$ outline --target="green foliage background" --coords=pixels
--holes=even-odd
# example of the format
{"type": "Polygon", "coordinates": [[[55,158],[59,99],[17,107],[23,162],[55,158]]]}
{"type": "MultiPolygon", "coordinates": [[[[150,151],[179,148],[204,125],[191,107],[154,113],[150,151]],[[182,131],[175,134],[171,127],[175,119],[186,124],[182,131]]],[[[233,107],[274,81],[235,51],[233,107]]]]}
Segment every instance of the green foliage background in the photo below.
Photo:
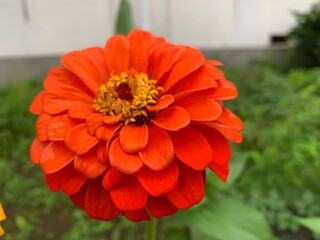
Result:
{"type": "Polygon", "coordinates": [[[315,67],[320,65],[320,3],[316,3],[309,12],[305,13],[296,12],[295,16],[297,23],[292,29],[289,34],[289,38],[295,42],[295,45],[293,59],[294,63],[298,66],[309,67],[315,67]]]}
{"type": "MultiPolygon", "coordinates": [[[[298,232],[301,224],[310,224],[303,218],[320,216],[319,197],[320,187],[318,183],[320,164],[319,126],[320,108],[320,69],[292,70],[287,73],[282,73],[271,67],[260,65],[244,68],[224,69],[227,77],[237,84],[239,91],[239,99],[228,102],[228,106],[243,119],[245,127],[244,134],[244,143],[240,145],[233,145],[233,157],[231,161],[231,176],[227,184],[222,184],[212,172],[207,173],[206,197],[200,205],[189,211],[185,211],[160,221],[158,239],[195,239],[201,235],[205,239],[230,239],[234,236],[246,236],[241,239],[273,239],[269,226],[273,228],[273,236],[282,231],[298,232]]],[[[8,219],[1,224],[6,230],[5,240],[44,239],[143,239],[144,223],[137,224],[129,222],[122,218],[109,222],[102,222],[89,219],[82,211],[75,207],[63,193],[51,193],[45,183],[41,170],[30,162],[28,150],[34,136],[35,117],[28,112],[29,105],[36,94],[41,88],[41,81],[26,81],[21,83],[2,87],[0,91],[0,174],[0,198],[6,211],[8,219]]]]}

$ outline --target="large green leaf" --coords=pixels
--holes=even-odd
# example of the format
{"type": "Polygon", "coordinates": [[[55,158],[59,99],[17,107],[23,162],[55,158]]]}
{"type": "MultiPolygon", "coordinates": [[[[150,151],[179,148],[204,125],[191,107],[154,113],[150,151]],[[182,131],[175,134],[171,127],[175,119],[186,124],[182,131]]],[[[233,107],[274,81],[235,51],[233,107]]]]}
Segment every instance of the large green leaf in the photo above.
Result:
{"type": "Polygon", "coordinates": [[[271,231],[268,225],[260,213],[255,209],[238,201],[231,199],[224,198],[220,198],[210,201],[195,210],[191,210],[178,213],[174,219],[189,226],[192,232],[198,232],[207,235],[208,239],[231,240],[229,239],[246,240],[267,240],[274,239],[271,231]]]}
{"type": "Polygon", "coordinates": [[[313,232],[317,234],[320,234],[320,217],[308,217],[306,218],[295,218],[296,222],[298,222],[299,223],[313,232]]]}

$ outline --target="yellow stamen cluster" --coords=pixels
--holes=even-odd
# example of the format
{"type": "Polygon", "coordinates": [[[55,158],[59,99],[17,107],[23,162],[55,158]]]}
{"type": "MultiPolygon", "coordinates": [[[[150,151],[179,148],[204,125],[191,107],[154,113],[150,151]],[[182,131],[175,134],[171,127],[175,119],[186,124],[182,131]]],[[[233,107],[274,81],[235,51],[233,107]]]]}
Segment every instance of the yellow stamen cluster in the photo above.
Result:
{"type": "Polygon", "coordinates": [[[99,87],[97,95],[93,102],[93,107],[95,111],[107,115],[115,116],[122,113],[121,121],[128,125],[131,122],[145,122],[150,115],[146,108],[147,105],[153,105],[157,102],[159,93],[164,88],[160,87],[157,87],[157,81],[148,78],[148,77],[145,73],[135,74],[133,75],[123,72],[119,75],[115,75],[111,76],[108,82],[99,87]]]}

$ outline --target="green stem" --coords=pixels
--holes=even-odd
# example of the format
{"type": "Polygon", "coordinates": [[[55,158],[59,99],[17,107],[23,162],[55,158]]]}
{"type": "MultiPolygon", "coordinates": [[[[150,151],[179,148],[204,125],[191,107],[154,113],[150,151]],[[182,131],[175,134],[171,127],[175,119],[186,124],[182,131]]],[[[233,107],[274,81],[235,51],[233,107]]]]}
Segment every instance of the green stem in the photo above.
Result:
{"type": "Polygon", "coordinates": [[[147,240],[155,240],[156,238],[156,221],[152,216],[148,222],[147,220],[146,239],[147,240]]]}

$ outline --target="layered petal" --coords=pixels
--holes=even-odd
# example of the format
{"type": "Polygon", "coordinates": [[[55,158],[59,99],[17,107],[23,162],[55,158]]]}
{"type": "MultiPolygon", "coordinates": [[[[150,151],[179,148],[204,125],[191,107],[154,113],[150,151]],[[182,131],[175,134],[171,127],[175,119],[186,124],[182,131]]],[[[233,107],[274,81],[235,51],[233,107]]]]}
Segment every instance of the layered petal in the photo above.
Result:
{"type": "Polygon", "coordinates": [[[122,211],[133,210],[137,210],[143,208],[147,202],[148,194],[141,185],[134,174],[125,178],[117,188],[111,191],[110,192],[111,198],[116,207],[122,211]]]}
{"type": "Polygon", "coordinates": [[[209,166],[212,171],[216,173],[216,174],[223,182],[227,182],[227,180],[229,172],[229,168],[228,164],[223,165],[217,164],[217,163],[213,161],[209,166]]]}
{"type": "Polygon", "coordinates": [[[102,180],[102,184],[105,189],[110,191],[116,188],[120,183],[122,179],[123,175],[120,171],[112,167],[113,168],[108,169],[104,176],[102,180]]]}
{"type": "Polygon", "coordinates": [[[31,104],[29,108],[29,111],[34,114],[42,114],[43,112],[43,103],[44,91],[41,91],[35,98],[31,104]]]}
{"type": "Polygon", "coordinates": [[[182,108],[178,106],[171,106],[161,112],[151,120],[151,122],[158,126],[167,130],[174,131],[176,131],[189,125],[190,121],[190,117],[188,113],[182,108]]]}
{"type": "Polygon", "coordinates": [[[150,217],[148,213],[145,208],[141,208],[143,209],[134,210],[124,211],[122,212],[125,217],[129,220],[131,221],[138,222],[144,220],[150,220],[150,217]]]}
{"type": "Polygon", "coordinates": [[[107,42],[104,51],[104,55],[106,63],[110,73],[117,75],[129,69],[129,43],[128,39],[124,36],[120,35],[118,35],[111,37],[107,42]]]}
{"type": "Polygon", "coordinates": [[[85,209],[89,217],[96,219],[105,220],[110,220],[114,218],[119,215],[120,211],[118,209],[113,203],[110,197],[110,193],[102,187],[99,179],[94,181],[90,181],[86,194],[85,201],[85,209]]]}
{"type": "Polygon", "coordinates": [[[134,153],[139,151],[145,148],[148,142],[148,128],[146,124],[141,125],[135,124],[131,124],[124,126],[121,130],[119,135],[119,139],[122,149],[127,153],[134,153]]]}
{"type": "Polygon", "coordinates": [[[192,168],[196,170],[203,170],[211,163],[212,159],[212,151],[210,145],[205,137],[198,131],[191,127],[187,127],[176,132],[169,132],[173,143],[175,154],[179,160],[192,168]]]}
{"type": "Polygon", "coordinates": [[[91,91],[91,92],[95,94],[97,93],[97,89],[102,83],[106,82],[109,76],[106,65],[104,57],[104,51],[100,48],[96,47],[92,47],[81,51],[74,51],[64,55],[61,59],[62,64],[70,71],[74,73],[91,91]]]}
{"type": "Polygon", "coordinates": [[[238,131],[225,125],[219,123],[211,122],[201,122],[201,124],[208,126],[215,129],[219,131],[223,136],[231,141],[238,143],[241,143],[243,139],[241,132],[238,131]]]}
{"type": "Polygon", "coordinates": [[[74,153],[68,149],[65,145],[63,141],[58,141],[56,142],[51,142],[47,145],[42,153],[41,157],[39,162],[41,167],[45,174],[50,174],[58,171],[64,167],[72,161],[74,157],[74,153]]]}
{"type": "Polygon", "coordinates": [[[58,114],[64,111],[68,111],[68,110],[76,105],[81,104],[92,104],[93,99],[89,96],[79,91],[74,91],[74,89],[66,88],[58,88],[56,89],[49,89],[45,91],[43,99],[43,106],[44,112],[45,112],[49,114],[58,114]]]}
{"type": "Polygon", "coordinates": [[[219,79],[223,78],[223,74],[221,70],[214,68],[206,66],[201,66],[201,67],[192,73],[188,75],[179,82],[179,84],[175,85],[169,92],[173,94],[175,97],[175,99],[179,99],[184,96],[198,91],[207,89],[211,89],[218,86],[218,85],[215,79],[219,79]]]}
{"type": "Polygon", "coordinates": [[[72,129],[66,137],[65,142],[66,146],[78,155],[80,155],[84,154],[94,147],[98,142],[98,140],[96,137],[89,134],[87,127],[85,123],[83,123],[72,129]]]}
{"type": "Polygon", "coordinates": [[[53,117],[47,114],[41,114],[38,118],[36,124],[36,128],[37,138],[41,141],[47,141],[48,139],[47,132],[47,128],[49,125],[53,117]]]}
{"type": "Polygon", "coordinates": [[[167,193],[174,189],[174,188],[177,184],[179,176],[179,170],[176,161],[172,161],[171,164],[164,169],[160,171],[154,171],[148,168],[149,167],[144,167],[140,170],[137,172],[137,176],[140,183],[147,192],[153,196],[159,196],[167,193]]]}
{"type": "Polygon", "coordinates": [[[44,82],[44,89],[48,90],[53,89],[66,88],[71,90],[69,91],[80,92],[89,96],[94,96],[93,94],[87,86],[73,73],[67,69],[63,67],[57,66],[59,67],[53,67],[49,72],[44,82]]]}
{"type": "Polygon", "coordinates": [[[132,174],[136,172],[144,165],[137,154],[132,155],[127,153],[122,150],[120,143],[119,138],[116,138],[112,143],[110,147],[109,153],[110,161],[111,166],[112,166],[120,171],[120,172],[128,174],[132,174]]]}
{"type": "Polygon", "coordinates": [[[31,161],[35,164],[39,164],[41,156],[44,150],[48,144],[47,142],[43,142],[38,140],[38,138],[35,138],[30,147],[30,157],[31,161]]]}
{"type": "Polygon", "coordinates": [[[88,178],[95,178],[101,175],[107,168],[107,166],[102,164],[98,161],[96,153],[96,149],[94,149],[83,155],[74,157],[74,168],[88,178]]]}
{"type": "Polygon", "coordinates": [[[148,64],[148,60],[152,44],[155,40],[151,34],[147,32],[141,31],[137,29],[130,32],[128,36],[129,43],[130,45],[129,56],[129,65],[132,69],[133,68],[139,72],[146,72],[148,64]]]}
{"type": "Polygon", "coordinates": [[[172,95],[168,94],[165,95],[159,98],[156,104],[151,106],[152,105],[147,105],[146,107],[148,111],[158,111],[166,108],[174,102],[174,97],[172,95]]]}
{"type": "Polygon", "coordinates": [[[223,108],[223,112],[222,113],[217,121],[218,121],[223,124],[228,126],[238,131],[244,130],[243,129],[243,124],[241,120],[232,112],[228,109],[227,108],[223,108]]]}
{"type": "Polygon", "coordinates": [[[178,183],[174,190],[168,193],[167,196],[171,203],[176,207],[180,209],[186,209],[191,207],[201,201],[204,195],[204,180],[201,171],[196,171],[185,165],[181,164],[179,167],[180,171],[178,183]]]}
{"type": "Polygon", "coordinates": [[[173,145],[171,139],[169,135],[165,130],[158,127],[150,123],[149,128],[149,140],[147,146],[143,150],[139,152],[139,156],[142,162],[151,169],[155,171],[158,171],[163,169],[171,163],[174,157],[174,152],[173,145]]]}
{"type": "Polygon", "coordinates": [[[147,204],[148,210],[152,216],[156,218],[160,218],[166,216],[172,215],[177,212],[178,209],[170,202],[166,196],[154,197],[149,196],[147,204]]]}
{"type": "Polygon", "coordinates": [[[175,64],[171,70],[169,75],[166,79],[160,80],[159,81],[159,82],[165,90],[165,92],[167,91],[180,81],[183,78],[197,69],[201,67],[205,60],[203,54],[199,51],[193,48],[187,47],[180,47],[182,53],[180,56],[180,58],[175,64]]]}
{"type": "Polygon", "coordinates": [[[194,94],[184,98],[179,101],[175,102],[175,105],[179,106],[183,108],[187,111],[189,115],[191,120],[196,121],[211,121],[216,119],[220,116],[222,112],[222,108],[220,104],[206,96],[194,94]]]}
{"type": "Polygon", "coordinates": [[[212,128],[199,125],[196,127],[207,140],[210,145],[212,152],[212,161],[216,164],[223,165],[227,165],[231,157],[231,149],[229,144],[225,137],[218,131],[212,128]]]}
{"type": "Polygon", "coordinates": [[[46,175],[45,176],[46,181],[52,191],[57,191],[61,189],[64,192],[68,195],[72,195],[78,192],[80,189],[84,184],[86,180],[86,177],[74,169],[72,163],[70,163],[60,170],[54,173],[46,175]]]}
{"type": "Polygon", "coordinates": [[[49,124],[48,123],[47,131],[47,135],[49,140],[54,141],[64,140],[67,135],[70,131],[73,126],[68,116],[69,115],[63,114],[65,115],[60,115],[53,117],[49,124]]]}

